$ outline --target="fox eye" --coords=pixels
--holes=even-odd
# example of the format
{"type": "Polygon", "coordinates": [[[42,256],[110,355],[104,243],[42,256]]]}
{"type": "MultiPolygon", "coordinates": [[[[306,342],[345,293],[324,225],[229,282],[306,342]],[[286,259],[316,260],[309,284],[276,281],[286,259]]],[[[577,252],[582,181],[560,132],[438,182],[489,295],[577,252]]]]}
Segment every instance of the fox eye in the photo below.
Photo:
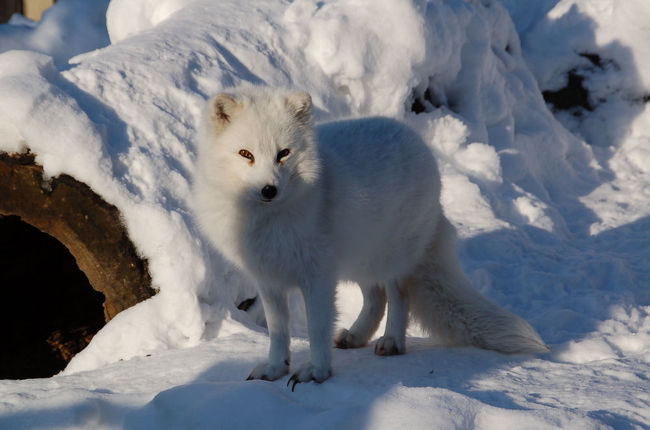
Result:
{"type": "Polygon", "coordinates": [[[253,154],[249,151],[245,149],[242,149],[238,151],[239,155],[250,160],[251,165],[254,161],[254,157],[253,154]]]}
{"type": "Polygon", "coordinates": [[[287,148],[286,148],[279,151],[276,157],[276,161],[277,163],[281,163],[283,159],[289,155],[291,151],[287,148]]]}

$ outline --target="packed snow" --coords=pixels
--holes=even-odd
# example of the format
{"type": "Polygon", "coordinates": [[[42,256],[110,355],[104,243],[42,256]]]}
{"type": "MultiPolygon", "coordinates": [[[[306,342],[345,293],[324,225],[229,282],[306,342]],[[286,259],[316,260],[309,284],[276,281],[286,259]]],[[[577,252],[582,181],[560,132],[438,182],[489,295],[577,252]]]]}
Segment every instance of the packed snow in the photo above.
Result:
{"type": "MultiPolygon", "coordinates": [[[[645,0],[418,0],[399,2],[388,0],[267,0],[254,2],[198,0],[59,0],[37,24],[17,15],[0,27],[0,151],[32,151],[50,178],[65,172],[84,182],[121,211],[126,228],[140,253],[147,258],[157,295],[125,311],[109,322],[61,374],[50,378],[0,382],[0,428],[355,428],[650,428],[650,46],[650,4],[645,0]],[[458,229],[462,265],[476,287],[491,299],[530,321],[553,350],[540,356],[509,356],[472,348],[447,348],[411,326],[405,356],[375,357],[372,347],[333,351],[334,376],[322,384],[299,384],[292,393],[284,378],[275,382],[244,381],[255,364],[265,358],[268,341],[259,304],[243,313],[235,305],[255,295],[253,285],[211,249],[192,216],[190,196],[197,126],[206,98],[241,83],[300,88],[311,92],[317,122],[377,114],[392,117],[415,127],[436,154],[442,175],[444,210],[458,229]],[[563,108],[546,103],[541,93],[562,91],[571,76],[579,76],[586,98],[582,105],[563,108]]],[[[299,297],[292,297],[293,363],[302,363],[309,356],[304,311],[299,297]]],[[[350,326],[362,304],[358,287],[343,284],[338,291],[339,326],[350,326]]]]}

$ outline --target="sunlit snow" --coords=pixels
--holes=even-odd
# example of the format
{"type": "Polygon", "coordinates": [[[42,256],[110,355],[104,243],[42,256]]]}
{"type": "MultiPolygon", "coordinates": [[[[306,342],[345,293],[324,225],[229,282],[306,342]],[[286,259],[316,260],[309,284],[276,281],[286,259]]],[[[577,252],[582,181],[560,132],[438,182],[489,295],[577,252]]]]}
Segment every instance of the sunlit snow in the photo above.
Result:
{"type": "MultiPolygon", "coordinates": [[[[49,176],[66,173],[84,182],[120,210],[135,247],[147,259],[157,295],[125,311],[108,323],[60,375],[45,379],[0,382],[0,428],[170,428],[483,428],[645,428],[650,426],[650,51],[650,4],[645,0],[412,0],[275,0],[253,1],[227,0],[58,0],[38,24],[17,16],[0,26],[0,151],[19,152],[29,148],[49,176]],[[301,88],[312,94],[316,121],[373,115],[389,116],[414,126],[437,155],[442,175],[444,210],[458,229],[460,257],[469,278],[487,297],[530,321],[553,350],[542,356],[508,356],[478,349],[441,347],[412,327],[404,356],[377,357],[371,348],[333,351],[333,377],[322,384],[300,384],[292,394],[283,378],[275,383],[243,380],[266,354],[268,339],[256,305],[246,314],[235,305],[255,294],[250,282],[221,259],[200,233],[189,206],[197,124],[205,100],[220,90],[245,83],[301,88]],[[542,92],[562,90],[571,71],[582,76],[591,109],[558,110],[543,100],[542,92]]],[[[293,363],[305,361],[309,350],[300,298],[292,298],[293,363]]],[[[339,286],[339,326],[349,326],[361,304],[360,293],[354,285],[339,286]]]]}

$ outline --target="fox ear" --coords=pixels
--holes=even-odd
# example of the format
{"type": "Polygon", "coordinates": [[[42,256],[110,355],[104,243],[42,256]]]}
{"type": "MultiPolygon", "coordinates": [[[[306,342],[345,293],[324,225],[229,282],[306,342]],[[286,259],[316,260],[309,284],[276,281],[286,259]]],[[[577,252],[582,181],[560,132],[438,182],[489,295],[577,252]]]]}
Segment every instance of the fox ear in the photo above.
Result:
{"type": "Polygon", "coordinates": [[[224,130],[230,122],[233,115],[238,109],[239,105],[236,99],[232,96],[228,94],[217,94],[211,101],[211,118],[218,133],[224,130]]]}
{"type": "Polygon", "coordinates": [[[309,94],[305,92],[295,92],[288,95],[285,100],[285,104],[288,110],[298,119],[305,121],[310,118],[311,109],[311,98],[309,94]]]}

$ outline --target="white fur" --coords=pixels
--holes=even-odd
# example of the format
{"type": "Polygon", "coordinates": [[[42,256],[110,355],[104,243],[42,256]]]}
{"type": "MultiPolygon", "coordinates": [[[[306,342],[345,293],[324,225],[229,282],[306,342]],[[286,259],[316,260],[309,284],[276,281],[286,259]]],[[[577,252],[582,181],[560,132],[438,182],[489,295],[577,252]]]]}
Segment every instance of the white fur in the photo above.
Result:
{"type": "Polygon", "coordinates": [[[388,118],[372,118],[331,123],[312,128],[308,94],[251,87],[226,95],[218,95],[210,101],[203,123],[195,182],[195,213],[207,237],[230,260],[255,278],[266,315],[271,341],[269,360],[254,369],[249,378],[275,380],[288,372],[290,359],[287,290],[296,286],[302,291],[306,307],[312,360],[297,369],[290,381],[324,381],[331,373],[331,349],[335,314],[334,297],[337,280],[357,281],[364,295],[363,309],[351,329],[339,332],[335,340],[337,347],[359,347],[365,345],[376,330],[388,300],[387,330],[374,349],[380,355],[403,353],[409,309],[427,329],[456,344],[468,344],[508,352],[542,351],[547,348],[529,324],[488,301],[472,288],[462,272],[455,253],[453,228],[443,215],[440,203],[440,177],[432,153],[411,129],[388,118]],[[269,201],[260,192],[267,185],[277,188],[277,195],[269,201]],[[253,163],[238,152],[243,149],[254,155],[253,163]],[[278,162],[278,152],[289,148],[290,154],[278,162]]]}

